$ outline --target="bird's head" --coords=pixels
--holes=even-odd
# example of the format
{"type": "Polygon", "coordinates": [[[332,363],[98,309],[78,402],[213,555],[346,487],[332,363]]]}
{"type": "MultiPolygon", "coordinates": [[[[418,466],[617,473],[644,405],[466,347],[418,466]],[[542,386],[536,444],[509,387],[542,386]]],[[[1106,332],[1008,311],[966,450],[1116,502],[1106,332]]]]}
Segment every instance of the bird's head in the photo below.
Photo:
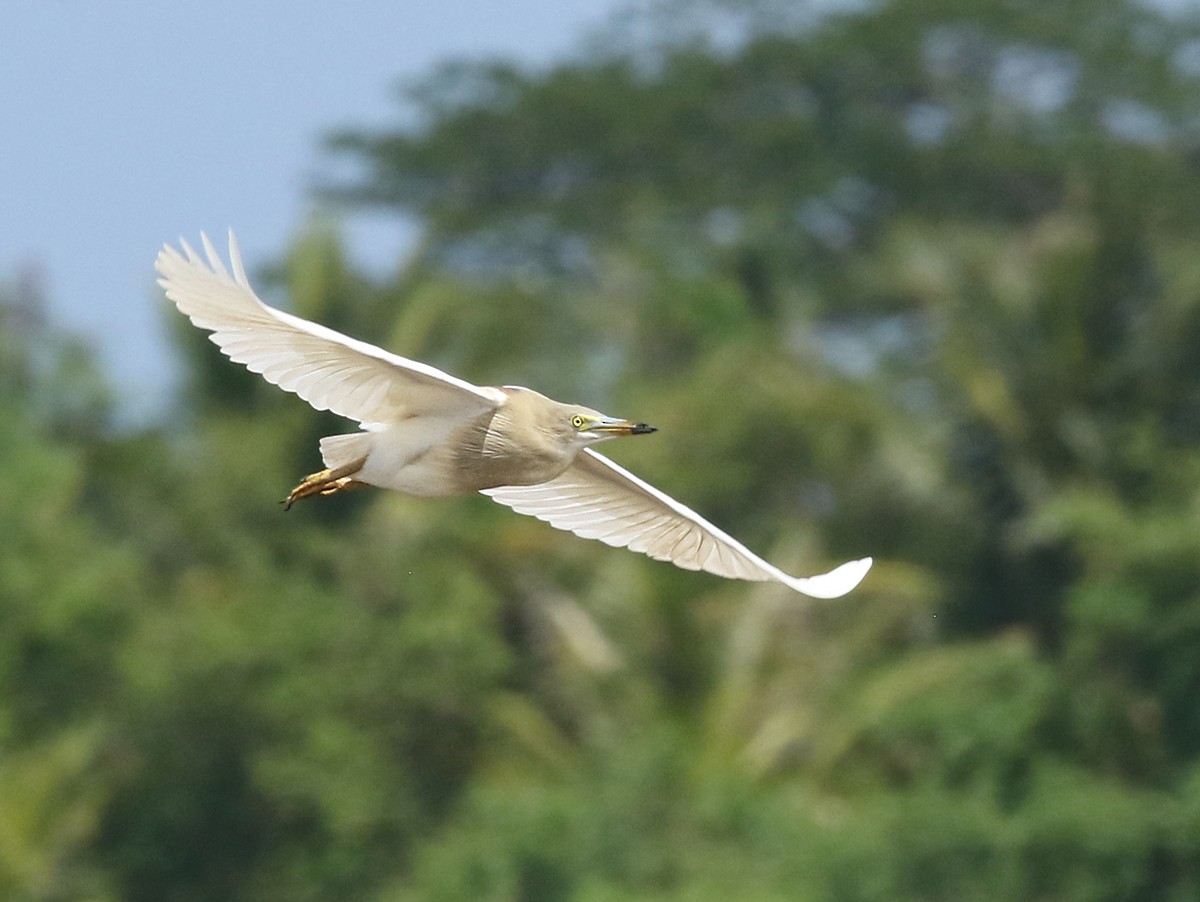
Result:
{"type": "Polygon", "coordinates": [[[655,427],[625,419],[610,417],[593,410],[585,408],[568,406],[565,412],[572,442],[582,446],[621,436],[649,434],[656,431],[655,427]]]}
{"type": "Polygon", "coordinates": [[[615,437],[654,433],[656,429],[644,423],[608,416],[590,408],[556,402],[532,390],[514,386],[504,386],[503,390],[506,396],[500,429],[514,446],[545,443],[571,454],[583,447],[615,437]]]}

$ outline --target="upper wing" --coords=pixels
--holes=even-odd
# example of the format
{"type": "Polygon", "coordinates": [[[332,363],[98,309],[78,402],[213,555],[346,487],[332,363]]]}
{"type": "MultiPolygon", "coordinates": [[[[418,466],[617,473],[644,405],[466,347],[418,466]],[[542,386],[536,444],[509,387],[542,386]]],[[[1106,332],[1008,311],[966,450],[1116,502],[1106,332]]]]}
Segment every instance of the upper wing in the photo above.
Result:
{"type": "Polygon", "coordinates": [[[531,486],[507,486],[483,491],[495,501],[586,538],[594,538],[616,547],[626,547],[686,569],[703,570],[725,577],[757,581],[776,580],[803,594],[821,598],[836,598],[849,592],[864,578],[872,563],[871,557],[846,563],[825,574],[806,578],[792,577],[773,566],[694,512],[601,455],[585,448],[562,475],[545,483],[531,486]]]}
{"type": "Polygon", "coordinates": [[[319,410],[327,409],[363,424],[385,423],[424,413],[456,411],[483,413],[504,400],[498,389],[475,386],[428,365],[398,356],[264,304],[249,286],[233,232],[229,232],[232,277],[206,235],[201,235],[207,263],[185,242],[181,242],[184,254],[166,245],[155,262],[166,295],[196,326],[213,332],[210,338],[226,355],[284,389],[295,393],[319,410]]]}

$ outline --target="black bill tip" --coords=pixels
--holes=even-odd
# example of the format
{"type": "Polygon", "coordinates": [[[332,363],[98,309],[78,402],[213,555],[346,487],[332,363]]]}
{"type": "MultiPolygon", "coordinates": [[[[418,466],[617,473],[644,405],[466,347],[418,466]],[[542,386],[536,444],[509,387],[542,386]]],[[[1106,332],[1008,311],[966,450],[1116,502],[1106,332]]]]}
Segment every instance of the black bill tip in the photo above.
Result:
{"type": "Polygon", "coordinates": [[[645,423],[635,423],[630,430],[630,434],[634,435],[649,434],[657,431],[656,427],[651,426],[645,423]]]}

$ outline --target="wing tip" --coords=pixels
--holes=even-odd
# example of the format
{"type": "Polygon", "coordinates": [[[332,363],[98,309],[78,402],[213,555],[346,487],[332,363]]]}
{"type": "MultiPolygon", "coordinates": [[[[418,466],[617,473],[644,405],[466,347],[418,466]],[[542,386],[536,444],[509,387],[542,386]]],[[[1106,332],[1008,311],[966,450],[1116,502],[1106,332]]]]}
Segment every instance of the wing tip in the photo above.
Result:
{"type": "Polygon", "coordinates": [[[826,573],[806,578],[793,578],[788,581],[789,586],[802,594],[821,599],[834,599],[846,595],[861,583],[873,565],[873,558],[869,556],[845,563],[826,573]]]}
{"type": "MultiPolygon", "coordinates": [[[[161,273],[164,266],[175,263],[192,264],[198,263],[216,275],[228,277],[222,258],[206,232],[201,231],[200,236],[201,248],[205,251],[206,263],[204,257],[197,253],[185,237],[179,235],[177,247],[169,242],[164,242],[155,257],[155,268],[161,273]]],[[[238,243],[233,228],[228,228],[228,234],[230,257],[236,275],[240,274],[244,276],[244,268],[238,243]]]]}

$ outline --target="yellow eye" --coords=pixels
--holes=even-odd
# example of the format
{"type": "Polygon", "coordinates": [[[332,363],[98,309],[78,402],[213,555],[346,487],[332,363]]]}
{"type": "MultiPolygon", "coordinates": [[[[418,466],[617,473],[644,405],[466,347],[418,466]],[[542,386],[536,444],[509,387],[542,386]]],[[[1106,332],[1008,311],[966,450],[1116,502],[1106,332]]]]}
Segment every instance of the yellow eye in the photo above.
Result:
{"type": "Polygon", "coordinates": [[[576,415],[571,418],[571,423],[574,428],[579,429],[583,428],[585,422],[584,418],[580,415],[576,415]]]}

